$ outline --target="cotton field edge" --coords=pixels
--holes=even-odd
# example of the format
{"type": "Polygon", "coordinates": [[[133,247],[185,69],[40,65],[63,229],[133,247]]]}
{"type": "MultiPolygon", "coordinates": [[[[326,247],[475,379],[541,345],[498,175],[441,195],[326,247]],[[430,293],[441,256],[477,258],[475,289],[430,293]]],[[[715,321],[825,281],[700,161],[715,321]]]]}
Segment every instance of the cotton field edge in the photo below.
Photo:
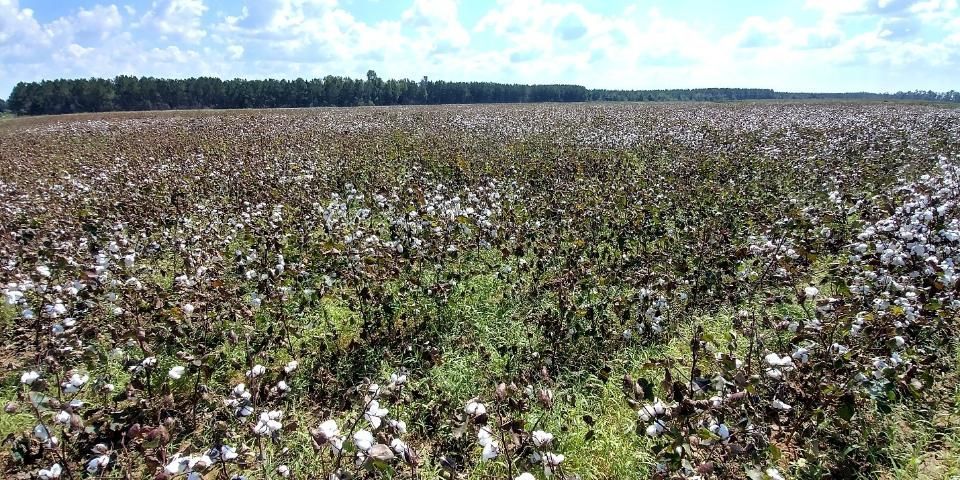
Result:
{"type": "Polygon", "coordinates": [[[960,224],[960,109],[918,103],[762,103],[719,104],[542,104],[91,114],[0,121],[0,366],[3,475],[12,478],[465,478],[475,479],[746,478],[945,478],[960,472],[960,372],[958,343],[960,224]]]}

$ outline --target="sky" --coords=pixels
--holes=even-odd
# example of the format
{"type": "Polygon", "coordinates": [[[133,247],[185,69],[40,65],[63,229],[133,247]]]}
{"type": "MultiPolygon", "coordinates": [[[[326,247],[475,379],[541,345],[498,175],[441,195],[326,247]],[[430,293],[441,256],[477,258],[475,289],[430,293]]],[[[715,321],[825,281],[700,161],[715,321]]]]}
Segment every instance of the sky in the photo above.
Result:
{"type": "Polygon", "coordinates": [[[957,0],[780,0],[776,1],[532,0],[124,0],[0,0],[0,96],[5,97],[18,81],[127,74],[166,77],[217,76],[223,78],[310,78],[337,75],[361,78],[372,68],[382,78],[496,81],[512,83],[572,83],[594,88],[650,89],[665,88],[730,87],[771,88],[784,91],[837,91],[960,90],[960,9],[957,0]]]}

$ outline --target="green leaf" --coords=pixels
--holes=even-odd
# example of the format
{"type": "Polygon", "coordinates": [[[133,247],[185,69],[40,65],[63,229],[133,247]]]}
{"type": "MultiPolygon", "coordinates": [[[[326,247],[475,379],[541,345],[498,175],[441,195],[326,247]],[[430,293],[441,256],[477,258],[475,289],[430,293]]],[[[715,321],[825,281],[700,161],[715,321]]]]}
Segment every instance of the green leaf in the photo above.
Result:
{"type": "Polygon", "coordinates": [[[838,411],[838,415],[844,420],[849,422],[852,418],[854,414],[854,406],[852,402],[844,402],[839,406],[838,411]]]}
{"type": "Polygon", "coordinates": [[[771,461],[775,463],[779,461],[782,456],[782,451],[774,444],[770,444],[768,448],[769,453],[771,461]]]}

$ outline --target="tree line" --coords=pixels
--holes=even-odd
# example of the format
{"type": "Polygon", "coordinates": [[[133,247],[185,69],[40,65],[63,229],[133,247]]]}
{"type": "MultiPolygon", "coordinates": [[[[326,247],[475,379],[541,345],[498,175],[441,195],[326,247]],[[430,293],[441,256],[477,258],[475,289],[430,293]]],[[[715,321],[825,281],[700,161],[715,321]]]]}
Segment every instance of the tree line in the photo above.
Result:
{"type": "Polygon", "coordinates": [[[223,80],[212,77],[168,79],[122,75],[114,78],[64,79],[17,83],[5,104],[0,99],[0,109],[23,115],[55,114],[112,111],[217,108],[261,108],[384,105],[553,102],[612,101],[724,101],[790,99],[846,99],[891,100],[900,99],[930,101],[960,102],[960,93],[953,91],[942,93],[927,91],[899,92],[895,94],[859,93],[792,93],[763,89],[719,88],[652,90],[624,90],[590,89],[577,85],[530,85],[487,82],[457,82],[433,81],[424,76],[419,82],[407,79],[383,80],[371,69],[364,80],[338,76],[307,80],[249,80],[243,79],[223,80]]]}
{"type": "Polygon", "coordinates": [[[591,101],[632,101],[636,102],[679,101],[708,101],[713,102],[755,100],[867,100],[880,101],[901,100],[960,103],[960,92],[953,91],[945,92],[924,91],[920,90],[892,93],[850,92],[840,93],[821,93],[781,92],[770,89],[704,88],[698,89],[636,90],[607,90],[597,89],[589,90],[588,96],[591,101]]]}

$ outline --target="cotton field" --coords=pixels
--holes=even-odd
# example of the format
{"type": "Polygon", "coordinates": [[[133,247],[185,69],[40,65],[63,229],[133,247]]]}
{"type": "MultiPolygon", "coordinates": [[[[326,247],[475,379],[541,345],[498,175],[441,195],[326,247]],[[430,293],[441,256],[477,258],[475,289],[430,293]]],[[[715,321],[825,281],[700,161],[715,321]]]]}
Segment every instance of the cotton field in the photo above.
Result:
{"type": "Polygon", "coordinates": [[[942,478],[960,474],[960,205],[960,108],[890,103],[769,103],[720,104],[560,104],[95,114],[8,120],[0,123],[0,370],[2,465],[4,478],[309,479],[386,478],[513,479],[942,478]]]}

